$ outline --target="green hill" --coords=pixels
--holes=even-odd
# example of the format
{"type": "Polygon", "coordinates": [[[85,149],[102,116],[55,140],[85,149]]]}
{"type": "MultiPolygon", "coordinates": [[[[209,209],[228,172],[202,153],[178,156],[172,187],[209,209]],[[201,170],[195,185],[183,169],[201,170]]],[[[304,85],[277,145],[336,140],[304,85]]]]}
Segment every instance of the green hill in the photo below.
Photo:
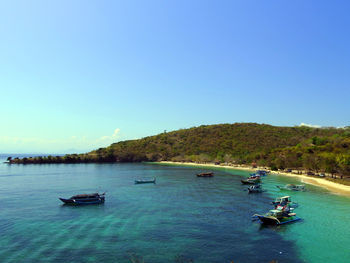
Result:
{"type": "Polygon", "coordinates": [[[268,166],[274,169],[294,168],[305,169],[350,175],[350,128],[335,128],[287,127],[280,127],[263,124],[249,123],[237,123],[231,124],[205,125],[188,129],[184,129],[143,138],[138,140],[131,140],[115,143],[106,148],[102,148],[85,154],[75,154],[62,157],[42,157],[19,159],[12,160],[13,163],[57,163],[64,162],[69,163],[92,162],[125,162],[158,161],[166,160],[177,161],[208,162],[220,162],[242,164],[249,164],[253,162],[263,166],[268,166]]]}

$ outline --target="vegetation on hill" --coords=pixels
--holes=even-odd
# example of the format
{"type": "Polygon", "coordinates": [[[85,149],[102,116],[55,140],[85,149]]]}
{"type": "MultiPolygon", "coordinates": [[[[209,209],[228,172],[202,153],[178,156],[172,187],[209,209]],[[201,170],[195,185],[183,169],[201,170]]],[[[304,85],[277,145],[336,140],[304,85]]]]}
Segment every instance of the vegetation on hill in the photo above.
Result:
{"type": "Polygon", "coordinates": [[[280,127],[262,124],[248,123],[208,125],[170,132],[135,140],[122,141],[86,154],[72,154],[63,156],[33,157],[35,158],[12,159],[10,163],[61,163],[120,162],[163,161],[167,160],[171,161],[210,162],[241,164],[248,164],[255,163],[260,166],[267,166],[273,169],[305,169],[319,172],[320,171],[350,176],[350,127],[344,128],[313,128],[304,126],[298,127],[280,127]]]}

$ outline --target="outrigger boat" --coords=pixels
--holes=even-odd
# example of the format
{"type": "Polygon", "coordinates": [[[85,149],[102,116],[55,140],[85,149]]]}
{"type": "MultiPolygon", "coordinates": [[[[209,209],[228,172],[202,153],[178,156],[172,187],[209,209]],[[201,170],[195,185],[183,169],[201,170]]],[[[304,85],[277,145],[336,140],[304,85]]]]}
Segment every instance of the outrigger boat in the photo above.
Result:
{"type": "Polygon", "coordinates": [[[305,185],[300,185],[288,184],[284,186],[275,186],[281,190],[285,190],[300,191],[305,191],[306,189],[305,190],[305,185]]]}
{"type": "Polygon", "coordinates": [[[263,189],[262,188],[261,184],[255,184],[257,185],[253,185],[248,188],[248,192],[251,193],[261,193],[267,191],[263,189]]]}
{"type": "Polygon", "coordinates": [[[254,173],[250,174],[252,176],[267,176],[270,172],[271,171],[262,170],[258,170],[254,173]]]}
{"type": "Polygon", "coordinates": [[[156,178],[141,178],[143,179],[139,179],[135,180],[135,184],[142,184],[151,183],[155,184],[156,182],[156,178]]]}
{"type": "Polygon", "coordinates": [[[214,175],[214,173],[212,172],[208,172],[204,173],[201,173],[197,174],[197,177],[213,177],[214,175]]]}
{"type": "Polygon", "coordinates": [[[94,193],[90,194],[82,194],[73,196],[68,199],[60,198],[59,198],[64,204],[73,205],[83,205],[100,204],[105,202],[105,193],[101,194],[97,193],[94,193]]]}
{"type": "Polygon", "coordinates": [[[283,206],[288,204],[291,208],[295,208],[298,207],[298,203],[294,202],[291,201],[291,197],[289,196],[283,196],[285,197],[281,197],[274,199],[276,200],[271,203],[273,204],[275,208],[278,206],[283,206]]]}
{"type": "Polygon", "coordinates": [[[244,180],[244,179],[241,180],[242,184],[249,184],[253,185],[261,182],[261,178],[258,176],[251,176],[244,180]]]}
{"type": "Polygon", "coordinates": [[[263,215],[255,214],[252,218],[257,218],[262,224],[271,225],[280,225],[297,221],[301,220],[302,219],[298,217],[297,218],[296,213],[292,212],[293,208],[291,208],[287,205],[283,206],[277,206],[276,209],[270,210],[267,214],[263,215]]]}

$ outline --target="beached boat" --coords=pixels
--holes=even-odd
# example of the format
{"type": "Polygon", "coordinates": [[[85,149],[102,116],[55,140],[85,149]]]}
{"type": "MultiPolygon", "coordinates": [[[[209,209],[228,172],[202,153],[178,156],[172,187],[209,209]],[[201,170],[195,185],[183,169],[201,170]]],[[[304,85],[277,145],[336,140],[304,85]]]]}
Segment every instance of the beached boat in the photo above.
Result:
{"type": "Polygon", "coordinates": [[[305,185],[300,185],[288,184],[284,186],[275,186],[281,190],[285,190],[298,191],[305,191],[306,189],[305,190],[305,185]]]}
{"type": "Polygon", "coordinates": [[[135,184],[142,184],[151,183],[155,184],[156,182],[156,178],[143,178],[135,180],[135,184]]]}
{"type": "Polygon", "coordinates": [[[270,210],[267,214],[263,215],[261,215],[257,214],[253,216],[253,218],[257,218],[262,224],[271,225],[279,225],[293,222],[301,220],[302,219],[298,217],[297,218],[296,213],[292,212],[294,208],[290,208],[288,204],[284,206],[277,206],[276,209],[270,210]]]}
{"type": "Polygon", "coordinates": [[[214,175],[214,173],[212,172],[205,172],[207,173],[203,173],[197,174],[197,177],[213,177],[214,175]]]}
{"type": "Polygon", "coordinates": [[[255,184],[257,185],[253,185],[248,188],[248,192],[251,193],[261,193],[267,191],[263,189],[262,188],[261,184],[255,184]]]}
{"type": "Polygon", "coordinates": [[[101,194],[97,193],[94,193],[90,194],[82,194],[73,196],[68,199],[60,198],[59,198],[64,204],[75,205],[83,205],[100,204],[105,202],[105,193],[101,194]]]}

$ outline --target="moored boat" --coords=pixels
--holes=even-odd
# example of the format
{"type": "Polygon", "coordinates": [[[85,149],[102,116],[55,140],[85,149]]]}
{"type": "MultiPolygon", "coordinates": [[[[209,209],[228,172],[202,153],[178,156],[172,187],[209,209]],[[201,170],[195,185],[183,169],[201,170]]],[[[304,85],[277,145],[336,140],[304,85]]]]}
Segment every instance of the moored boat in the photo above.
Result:
{"type": "Polygon", "coordinates": [[[305,185],[298,185],[292,184],[288,184],[284,186],[275,186],[281,190],[285,190],[298,191],[305,191],[306,189],[305,190],[305,185]]]}
{"type": "Polygon", "coordinates": [[[296,215],[288,205],[284,205],[286,206],[277,206],[276,209],[270,210],[267,214],[263,215],[261,215],[257,214],[252,217],[254,218],[258,218],[259,220],[262,224],[271,225],[280,225],[297,221],[301,220],[302,219],[296,216],[296,215]]]}
{"type": "Polygon", "coordinates": [[[290,196],[285,196],[277,198],[271,203],[275,206],[273,207],[288,205],[292,208],[294,208],[298,207],[298,203],[292,201],[290,196]]]}
{"type": "Polygon", "coordinates": [[[253,176],[249,177],[247,179],[243,179],[241,180],[242,184],[252,184],[250,185],[256,184],[261,182],[261,180],[260,176],[253,176]]]}
{"type": "Polygon", "coordinates": [[[156,178],[143,178],[135,180],[135,184],[142,184],[151,183],[155,184],[156,182],[156,178]]]}
{"type": "Polygon", "coordinates": [[[258,170],[254,173],[250,174],[252,176],[265,176],[269,174],[270,172],[271,171],[262,170],[258,170]]]}
{"type": "Polygon", "coordinates": [[[83,205],[100,204],[105,202],[105,193],[101,194],[97,193],[94,193],[90,194],[82,194],[73,196],[68,199],[60,198],[59,198],[64,204],[73,205],[83,205]]]}
{"type": "Polygon", "coordinates": [[[251,193],[261,193],[266,191],[262,188],[261,184],[255,184],[257,185],[253,185],[248,188],[248,192],[251,193]]]}
{"type": "Polygon", "coordinates": [[[214,173],[212,172],[204,172],[206,173],[201,173],[197,174],[197,177],[213,177],[214,175],[214,173]]]}

